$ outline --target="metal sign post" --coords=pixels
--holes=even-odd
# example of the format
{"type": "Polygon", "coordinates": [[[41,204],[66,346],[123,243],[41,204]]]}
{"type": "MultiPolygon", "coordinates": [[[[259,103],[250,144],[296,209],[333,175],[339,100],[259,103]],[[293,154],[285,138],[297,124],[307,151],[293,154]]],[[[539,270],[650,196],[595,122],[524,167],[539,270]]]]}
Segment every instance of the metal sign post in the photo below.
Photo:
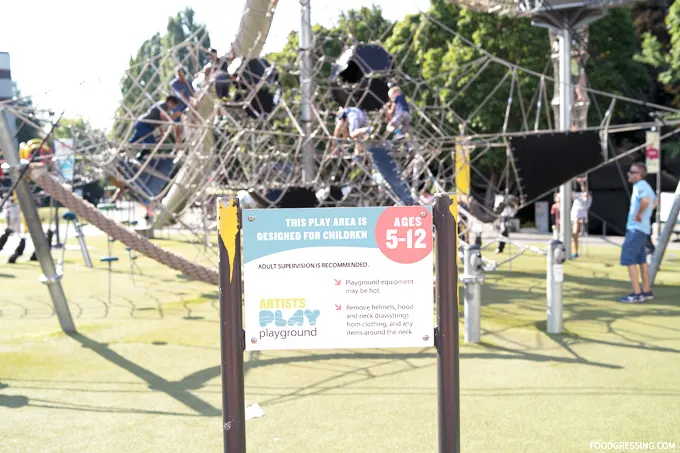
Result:
{"type": "Polygon", "coordinates": [[[219,232],[218,237],[219,259],[221,359],[223,419],[224,453],[246,453],[245,421],[244,360],[244,336],[242,324],[241,238],[241,211],[238,198],[218,200],[218,222],[219,232]]]}
{"type": "Polygon", "coordinates": [[[435,344],[438,354],[438,409],[439,453],[460,453],[460,395],[459,372],[459,327],[458,304],[457,235],[457,200],[451,196],[439,194],[435,197],[433,208],[436,248],[436,299],[437,321],[435,344]]]}

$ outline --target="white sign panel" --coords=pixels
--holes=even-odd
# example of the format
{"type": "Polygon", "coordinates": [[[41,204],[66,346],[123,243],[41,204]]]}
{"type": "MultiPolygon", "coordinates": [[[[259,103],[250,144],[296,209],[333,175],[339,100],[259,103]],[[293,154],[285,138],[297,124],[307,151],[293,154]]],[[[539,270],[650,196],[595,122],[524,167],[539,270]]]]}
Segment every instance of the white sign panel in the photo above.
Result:
{"type": "Polygon", "coordinates": [[[284,350],[352,348],[388,348],[433,346],[433,228],[431,207],[422,206],[404,207],[335,208],[252,210],[243,210],[243,246],[246,350],[284,350]]]}
{"type": "MultiPolygon", "coordinates": [[[[660,213],[660,221],[664,223],[668,221],[672,207],[675,197],[675,193],[671,192],[662,192],[660,195],[659,205],[660,213]]],[[[676,223],[680,224],[680,217],[676,223]]]]}
{"type": "Polygon", "coordinates": [[[73,149],[73,139],[68,138],[54,139],[54,161],[59,177],[62,182],[72,182],[74,178],[75,168],[75,153],[73,149]]]}
{"type": "Polygon", "coordinates": [[[646,148],[645,152],[646,158],[646,165],[648,174],[655,174],[660,172],[660,136],[658,131],[646,131],[646,148]]]}

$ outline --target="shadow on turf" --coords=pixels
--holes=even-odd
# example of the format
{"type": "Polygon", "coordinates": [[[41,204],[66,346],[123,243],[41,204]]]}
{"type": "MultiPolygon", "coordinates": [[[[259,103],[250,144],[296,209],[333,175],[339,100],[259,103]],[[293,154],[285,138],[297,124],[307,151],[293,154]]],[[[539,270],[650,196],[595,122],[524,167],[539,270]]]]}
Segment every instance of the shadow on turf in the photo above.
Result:
{"type": "Polygon", "coordinates": [[[187,391],[187,387],[179,383],[169,381],[158,375],[125,358],[108,347],[108,344],[100,343],[84,335],[77,333],[73,333],[68,335],[78,342],[84,347],[92,351],[117,366],[131,373],[146,382],[150,389],[162,392],[175,399],[202,416],[215,417],[221,415],[221,410],[211,405],[187,391]]]}
{"type": "MultiPolygon", "coordinates": [[[[624,281],[614,281],[604,278],[589,278],[569,276],[566,279],[568,285],[565,289],[564,314],[565,331],[560,335],[547,335],[577,361],[586,361],[574,350],[573,346],[587,343],[668,353],[679,354],[680,350],[656,345],[639,339],[644,335],[639,332],[627,336],[625,329],[616,325],[616,321],[627,321],[647,326],[648,324],[638,318],[645,317],[661,317],[675,320],[680,313],[680,302],[676,296],[677,288],[660,286],[655,288],[656,299],[643,305],[630,306],[616,302],[617,298],[625,292],[628,284],[624,281]],[[596,328],[604,333],[618,337],[620,342],[581,333],[577,330],[583,325],[577,322],[597,322],[601,327],[596,328]],[[600,293],[594,293],[591,289],[594,286],[600,289],[600,293]],[[595,299],[596,303],[581,302],[595,299]]],[[[503,278],[522,278],[529,283],[525,291],[496,286],[492,281],[484,287],[483,305],[486,311],[482,316],[482,323],[486,314],[493,318],[494,324],[507,324],[503,327],[486,330],[482,334],[500,337],[505,341],[511,341],[500,336],[502,332],[515,328],[525,328],[532,327],[540,332],[546,332],[545,309],[545,276],[539,273],[514,271],[512,272],[500,272],[503,278]],[[532,312],[536,314],[536,318],[532,317],[532,312]]],[[[657,341],[673,339],[660,335],[660,328],[676,333],[680,330],[665,326],[651,325],[659,328],[654,331],[653,337],[646,333],[646,338],[657,341]]],[[[486,344],[490,349],[499,347],[486,344]]],[[[524,346],[518,343],[518,347],[524,346]]]]}
{"type": "MultiPolygon", "coordinates": [[[[613,306],[619,306],[618,299],[631,291],[629,282],[621,280],[613,280],[609,273],[593,271],[593,277],[585,277],[570,275],[565,275],[565,295],[574,298],[586,298],[612,302],[613,306]],[[599,288],[599,292],[591,291],[593,287],[599,288]]],[[[527,299],[527,293],[542,297],[544,302],[546,287],[545,273],[520,271],[497,271],[492,275],[500,281],[510,279],[528,279],[530,284],[524,291],[508,289],[504,287],[494,288],[494,280],[489,279],[487,284],[483,286],[483,290],[500,291],[504,297],[496,298],[490,302],[485,297],[482,303],[511,303],[515,300],[527,299]]],[[[680,300],[677,296],[677,286],[654,285],[655,300],[647,305],[663,305],[680,307],[680,300]]]]}
{"type": "MultiPolygon", "coordinates": [[[[244,364],[244,373],[248,373],[252,369],[268,366],[277,365],[309,363],[336,360],[387,360],[388,363],[413,359],[433,359],[438,356],[433,349],[428,348],[414,353],[380,352],[373,353],[361,352],[327,353],[281,357],[275,357],[262,359],[258,351],[250,352],[248,360],[244,364]]],[[[522,360],[587,365],[613,369],[623,368],[618,365],[590,361],[581,357],[571,358],[545,355],[511,349],[485,343],[480,343],[484,347],[495,352],[460,353],[460,357],[464,359],[487,359],[522,360]]],[[[187,390],[195,390],[203,388],[209,381],[220,376],[221,372],[221,366],[216,366],[197,371],[187,376],[177,383],[187,390]]],[[[356,367],[349,370],[341,375],[352,374],[367,367],[356,367]]],[[[413,366],[402,371],[421,367],[413,366]]],[[[436,366],[434,362],[425,366],[436,366]]]]}
{"type": "MultiPolygon", "coordinates": [[[[75,411],[100,412],[117,413],[145,414],[160,415],[185,416],[192,416],[189,414],[176,413],[172,412],[143,410],[135,409],[115,408],[69,403],[58,401],[31,398],[21,395],[0,395],[0,407],[12,409],[18,409],[26,406],[53,409],[57,409],[75,411]]],[[[8,385],[0,382],[0,390],[8,388],[8,385]]],[[[43,386],[38,389],[45,390],[43,386]]],[[[31,388],[29,387],[20,387],[23,388],[31,388]]]]}

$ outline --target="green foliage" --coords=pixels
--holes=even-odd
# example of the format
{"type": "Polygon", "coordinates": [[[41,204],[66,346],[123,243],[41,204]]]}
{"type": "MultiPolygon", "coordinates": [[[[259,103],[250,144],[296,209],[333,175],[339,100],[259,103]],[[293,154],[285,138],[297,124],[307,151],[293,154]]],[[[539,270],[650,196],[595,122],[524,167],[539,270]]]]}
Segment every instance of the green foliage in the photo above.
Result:
{"type": "MultiPolygon", "coordinates": [[[[639,49],[638,40],[630,10],[626,8],[615,8],[609,10],[604,18],[591,24],[589,29],[590,39],[589,59],[586,68],[591,87],[606,92],[643,100],[647,100],[650,94],[649,89],[651,80],[648,68],[634,57],[639,49]]],[[[620,103],[616,106],[614,118],[620,120],[630,120],[637,106],[630,104],[620,103]]],[[[591,126],[599,124],[600,118],[591,113],[589,117],[591,126]]]]}
{"type": "Polygon", "coordinates": [[[658,81],[662,83],[667,92],[673,96],[672,101],[673,107],[680,107],[680,84],[677,83],[680,78],[680,0],[675,0],[671,6],[665,19],[666,29],[671,41],[667,44],[663,43],[657,36],[649,32],[643,35],[642,52],[636,56],[636,60],[643,62],[658,70],[658,81]]]}
{"type": "Polygon", "coordinates": [[[92,153],[98,150],[97,147],[106,142],[105,133],[101,130],[95,128],[87,121],[81,118],[74,119],[66,118],[62,118],[54,131],[54,137],[58,139],[69,138],[73,139],[76,147],[87,153],[92,153]]]}
{"type": "MultiPolygon", "coordinates": [[[[197,55],[191,53],[188,47],[174,48],[188,39],[206,49],[210,48],[210,39],[209,34],[202,24],[196,22],[194,10],[187,8],[173,17],[169,17],[165,34],[156,33],[142,44],[134,57],[130,58],[128,71],[121,81],[122,107],[118,109],[119,116],[126,115],[126,109],[134,115],[139,115],[145,111],[149,105],[161,99],[170,94],[168,84],[174,77],[174,66],[179,62],[186,68],[188,76],[193,74],[208,62],[207,52],[202,52],[197,55]],[[169,51],[175,52],[172,58],[167,58],[169,51]]],[[[113,129],[115,136],[121,135],[121,129],[131,126],[126,123],[122,124],[118,122],[113,129]]]]}
{"type": "MultiPolygon", "coordinates": [[[[550,51],[548,35],[545,30],[531,25],[530,21],[525,19],[514,19],[469,11],[462,8],[458,16],[457,31],[463,36],[470,37],[474,44],[484,49],[495,56],[520,65],[538,73],[544,70],[550,51]]],[[[466,64],[480,57],[481,53],[462,43],[460,37],[456,37],[448,48],[442,63],[442,69],[450,72],[444,83],[444,89],[440,93],[441,103],[447,103],[475,76],[476,71],[463,76],[466,64]]],[[[468,90],[451,105],[453,109],[467,115],[472,115],[508,73],[508,68],[498,64],[492,64],[474,81],[474,89],[468,90]]],[[[488,100],[486,105],[475,115],[469,118],[468,126],[480,133],[497,132],[503,129],[505,112],[511,88],[512,75],[508,75],[505,82],[501,86],[488,100]]],[[[514,77],[519,89],[515,86],[513,94],[513,114],[509,119],[508,130],[520,130],[523,125],[519,106],[520,102],[526,107],[538,86],[538,78],[517,71],[514,77]]]]}
{"type": "Polygon", "coordinates": [[[87,133],[91,132],[92,128],[88,122],[81,118],[74,119],[62,118],[59,122],[58,126],[54,129],[54,137],[59,139],[64,138],[75,138],[76,135],[83,133],[87,133]]]}
{"type": "Polygon", "coordinates": [[[362,42],[372,41],[381,39],[389,30],[392,26],[392,23],[383,17],[381,8],[374,5],[370,8],[364,6],[357,10],[352,9],[340,15],[339,23],[335,30],[343,31],[351,36],[357,41],[362,42]]]}
{"type": "MultiPolygon", "coordinates": [[[[387,49],[397,55],[408,55],[402,67],[409,76],[426,82],[413,87],[409,92],[413,102],[422,109],[446,113],[436,126],[452,135],[459,133],[459,126],[466,121],[467,132],[486,133],[498,132],[503,130],[505,114],[513,78],[511,73],[494,93],[496,87],[509,71],[505,66],[491,63],[478,75],[479,66],[475,67],[473,63],[486,55],[446,29],[457,32],[470,39],[474,44],[496,56],[519,64],[539,73],[543,72],[549,56],[549,40],[545,30],[532,26],[529,21],[504,18],[463,9],[443,0],[433,0],[428,14],[442,26],[421,15],[408,16],[394,27],[392,35],[386,42],[387,49]],[[464,89],[474,78],[473,87],[464,89]],[[460,114],[462,118],[455,117],[453,112],[460,114]]],[[[526,127],[521,112],[527,111],[538,86],[538,78],[517,72],[515,76],[513,103],[507,130],[519,130],[526,127]]],[[[485,153],[476,163],[477,169],[494,174],[500,172],[505,166],[505,150],[495,149],[485,153]]]]}
{"type": "MultiPolygon", "coordinates": [[[[163,48],[167,50],[172,48],[186,41],[199,45],[202,49],[209,49],[211,45],[209,33],[204,29],[204,25],[195,21],[195,13],[192,8],[187,8],[175,16],[168,19],[167,32],[162,39],[163,48]]],[[[176,50],[176,58],[181,61],[186,70],[188,75],[197,73],[208,61],[207,53],[202,53],[198,55],[190,54],[190,49],[185,47],[176,50]]],[[[174,67],[170,62],[166,62],[164,69],[164,78],[174,78],[174,67]]]]}

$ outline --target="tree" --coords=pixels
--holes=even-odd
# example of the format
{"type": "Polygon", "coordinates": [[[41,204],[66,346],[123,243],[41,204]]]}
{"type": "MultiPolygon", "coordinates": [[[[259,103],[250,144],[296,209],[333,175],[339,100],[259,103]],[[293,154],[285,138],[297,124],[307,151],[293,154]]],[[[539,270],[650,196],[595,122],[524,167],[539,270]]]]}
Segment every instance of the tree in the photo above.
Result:
{"type": "Polygon", "coordinates": [[[393,24],[382,16],[382,9],[374,5],[370,8],[366,7],[362,7],[358,10],[352,9],[345,13],[341,13],[338,25],[335,29],[343,32],[349,35],[357,41],[362,42],[376,41],[381,39],[389,31],[393,24]]]}
{"type": "Polygon", "coordinates": [[[134,57],[129,59],[129,68],[121,81],[122,106],[117,110],[118,119],[113,129],[113,136],[120,139],[126,127],[130,127],[129,121],[121,121],[122,118],[136,117],[143,113],[150,105],[169,94],[168,82],[174,77],[174,68],[178,63],[183,65],[190,76],[207,63],[208,57],[205,51],[191,53],[195,46],[178,46],[187,41],[207,51],[210,46],[210,36],[204,25],[196,22],[193,9],[187,8],[173,17],[169,17],[165,34],[156,33],[142,44],[134,57]]]}
{"type": "MultiPolygon", "coordinates": [[[[647,67],[633,58],[639,51],[639,44],[630,9],[626,8],[610,8],[605,17],[590,25],[589,35],[590,45],[588,51],[590,55],[586,68],[591,87],[604,92],[616,94],[644,101],[649,100],[655,91],[650,88],[651,78],[647,67]]],[[[614,119],[627,122],[633,119],[636,113],[646,114],[648,112],[639,112],[640,107],[629,103],[622,102],[617,104],[614,113],[614,119]]],[[[589,125],[594,126],[599,125],[601,118],[593,114],[589,113],[589,125]]],[[[645,121],[649,118],[643,117],[645,121]]]]}
{"type": "Polygon", "coordinates": [[[680,73],[680,0],[675,0],[671,6],[665,19],[666,29],[670,38],[668,43],[664,43],[663,39],[649,31],[643,34],[642,52],[637,56],[637,60],[646,63],[657,70],[657,80],[664,85],[665,90],[672,96],[671,106],[680,107],[680,73]]]}
{"type": "MultiPolygon", "coordinates": [[[[174,17],[168,18],[168,24],[166,29],[166,33],[162,38],[162,42],[163,48],[167,50],[186,42],[192,43],[193,45],[203,49],[209,49],[211,45],[210,36],[204,24],[195,22],[195,13],[192,8],[187,7],[184,11],[180,12],[174,17]]],[[[196,74],[207,62],[208,58],[207,53],[192,53],[189,47],[184,46],[176,49],[176,58],[185,68],[188,75],[196,74]]],[[[164,78],[170,78],[174,77],[174,66],[168,61],[164,68],[164,78]]]]}

